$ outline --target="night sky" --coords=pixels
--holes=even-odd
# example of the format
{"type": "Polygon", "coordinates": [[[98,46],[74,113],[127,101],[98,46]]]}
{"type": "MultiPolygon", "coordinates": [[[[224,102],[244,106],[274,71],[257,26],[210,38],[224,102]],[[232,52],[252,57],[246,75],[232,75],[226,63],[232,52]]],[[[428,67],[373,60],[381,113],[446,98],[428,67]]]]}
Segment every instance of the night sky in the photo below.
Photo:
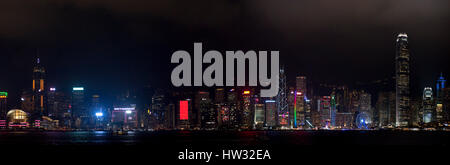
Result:
{"type": "Polygon", "coordinates": [[[170,85],[170,73],[174,66],[170,64],[170,58],[173,52],[181,49],[189,51],[193,56],[193,42],[203,42],[203,51],[214,49],[223,53],[227,50],[280,50],[281,64],[286,66],[289,81],[294,81],[296,75],[305,75],[313,81],[340,84],[350,84],[359,81],[365,82],[394,76],[395,37],[398,32],[408,32],[412,63],[412,86],[418,91],[426,85],[433,86],[438,75],[441,71],[448,79],[450,74],[449,59],[449,0],[373,0],[369,1],[347,0],[270,1],[256,0],[252,1],[224,0],[177,1],[171,0],[152,1],[132,0],[123,1],[105,0],[49,0],[35,1],[23,0],[5,1],[1,0],[0,5],[0,60],[2,68],[0,72],[0,91],[9,91],[12,100],[18,100],[20,91],[31,88],[32,67],[37,51],[47,71],[47,87],[53,86],[59,89],[68,89],[74,85],[84,86],[88,89],[111,92],[148,85],[156,87],[166,87],[170,85]]]}

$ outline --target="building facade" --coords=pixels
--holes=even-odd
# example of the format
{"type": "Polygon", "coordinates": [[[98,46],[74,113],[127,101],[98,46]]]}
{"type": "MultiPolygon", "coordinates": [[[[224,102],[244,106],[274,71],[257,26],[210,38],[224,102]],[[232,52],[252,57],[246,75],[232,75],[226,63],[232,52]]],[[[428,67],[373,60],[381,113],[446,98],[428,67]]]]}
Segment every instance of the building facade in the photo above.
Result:
{"type": "Polygon", "coordinates": [[[405,127],[409,125],[410,97],[410,55],[408,45],[408,35],[405,33],[401,33],[397,35],[396,46],[395,64],[396,76],[396,127],[405,127]]]}

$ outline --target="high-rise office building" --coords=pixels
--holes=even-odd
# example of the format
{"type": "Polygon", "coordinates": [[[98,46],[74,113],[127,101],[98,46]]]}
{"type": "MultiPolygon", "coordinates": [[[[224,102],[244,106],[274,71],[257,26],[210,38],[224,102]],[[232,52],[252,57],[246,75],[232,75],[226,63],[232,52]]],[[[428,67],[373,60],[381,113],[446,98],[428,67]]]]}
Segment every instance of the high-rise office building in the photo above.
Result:
{"type": "Polygon", "coordinates": [[[410,55],[408,45],[408,35],[405,33],[401,33],[397,35],[396,44],[395,66],[396,74],[396,127],[404,127],[409,125],[410,97],[410,55]]]}
{"type": "Polygon", "coordinates": [[[264,104],[254,104],[255,113],[254,118],[254,125],[253,127],[257,129],[259,129],[263,127],[264,126],[265,116],[264,104]]]}
{"type": "Polygon", "coordinates": [[[217,124],[217,117],[216,108],[214,108],[214,105],[211,100],[209,94],[209,92],[201,91],[197,93],[196,99],[200,99],[198,100],[199,104],[199,108],[201,124],[201,128],[206,129],[211,129],[216,128],[217,124]]]}
{"type": "Polygon", "coordinates": [[[74,122],[74,126],[77,128],[81,128],[82,126],[84,129],[87,125],[88,120],[89,122],[89,114],[88,114],[85,102],[85,91],[84,87],[73,87],[72,93],[71,104],[71,110],[72,118],[74,122]]]}
{"type": "Polygon", "coordinates": [[[90,123],[90,127],[93,128],[94,124],[96,129],[104,128],[106,124],[106,119],[108,112],[107,114],[106,108],[103,107],[101,103],[101,98],[99,94],[94,94],[93,96],[92,94],[88,112],[89,116],[91,116],[93,123],[90,123]]]}
{"type": "Polygon", "coordinates": [[[352,90],[352,91],[349,96],[349,111],[353,114],[357,113],[359,111],[360,105],[360,92],[356,90],[352,90]]]}
{"type": "Polygon", "coordinates": [[[226,107],[225,96],[225,88],[217,88],[215,89],[214,100],[214,107],[217,114],[217,125],[220,129],[223,125],[223,120],[224,114],[222,110],[222,109],[226,107]]]}
{"type": "Polygon", "coordinates": [[[153,94],[152,98],[152,102],[151,107],[148,113],[150,117],[149,116],[149,121],[148,125],[152,128],[158,129],[161,128],[172,128],[176,125],[174,123],[175,117],[172,116],[177,113],[175,113],[171,111],[169,111],[173,109],[167,108],[168,102],[167,103],[167,98],[164,91],[160,90],[158,90],[153,94]],[[167,115],[170,114],[172,115],[167,115]]]}
{"type": "Polygon", "coordinates": [[[439,78],[438,79],[436,83],[436,99],[442,99],[443,95],[443,90],[445,87],[446,80],[445,79],[443,76],[443,74],[441,73],[439,78]]]}
{"type": "Polygon", "coordinates": [[[304,127],[306,122],[305,121],[306,118],[305,101],[307,89],[306,88],[306,77],[304,76],[299,76],[297,77],[296,78],[296,94],[297,94],[295,110],[296,110],[295,115],[297,127],[304,127]]]}
{"type": "Polygon", "coordinates": [[[252,127],[253,120],[254,116],[252,104],[252,96],[253,92],[249,90],[243,90],[242,95],[241,94],[242,99],[240,102],[240,107],[242,111],[241,114],[241,128],[246,129],[248,129],[252,127]]]}
{"type": "Polygon", "coordinates": [[[216,104],[220,104],[225,102],[225,89],[223,88],[218,88],[216,89],[215,90],[215,96],[214,101],[216,104]]]}
{"type": "Polygon", "coordinates": [[[442,72],[441,74],[437,81],[436,86],[436,95],[435,99],[436,109],[436,122],[438,122],[438,124],[443,124],[444,122],[445,111],[444,107],[445,108],[443,100],[443,90],[445,89],[445,85],[446,81],[444,78],[442,72]]]}
{"type": "Polygon", "coordinates": [[[286,84],[287,79],[285,73],[284,67],[282,67],[281,69],[280,67],[279,86],[279,90],[278,94],[276,98],[278,111],[278,125],[282,127],[288,127],[289,125],[289,110],[287,84],[286,84]]]}
{"type": "Polygon", "coordinates": [[[337,114],[336,98],[334,91],[331,95],[330,104],[330,126],[335,127],[336,125],[336,112],[337,114]]]}
{"type": "Polygon", "coordinates": [[[205,107],[205,102],[210,102],[210,95],[208,91],[198,91],[200,92],[196,92],[194,97],[194,109],[193,109],[191,114],[192,114],[190,121],[191,121],[191,125],[194,127],[201,127],[202,121],[201,122],[202,112],[202,108],[206,108],[205,107]],[[203,103],[203,107],[202,106],[203,103]]]}
{"type": "Polygon", "coordinates": [[[111,124],[114,130],[119,129],[134,129],[138,128],[138,120],[137,115],[136,104],[123,104],[119,106],[115,105],[112,111],[111,116],[111,124]]]}
{"type": "Polygon", "coordinates": [[[265,101],[265,126],[268,127],[273,127],[277,126],[276,118],[277,114],[277,107],[276,100],[270,99],[266,100],[265,101]]]}
{"type": "Polygon", "coordinates": [[[296,120],[296,116],[295,118],[294,113],[295,108],[294,108],[296,104],[296,92],[294,87],[289,87],[287,99],[288,103],[288,108],[290,116],[289,114],[288,118],[289,116],[289,127],[292,128],[296,127],[295,124],[294,120],[296,120]]]}
{"type": "Polygon", "coordinates": [[[47,115],[46,105],[47,101],[46,102],[45,79],[45,69],[41,64],[39,56],[36,60],[36,61],[35,65],[33,69],[32,84],[32,95],[31,99],[32,103],[32,108],[31,113],[32,119],[39,119],[43,116],[47,115]]]}
{"type": "Polygon", "coordinates": [[[441,122],[446,124],[450,124],[450,88],[448,87],[447,87],[442,90],[443,107],[443,118],[441,122]]]}
{"type": "Polygon", "coordinates": [[[360,111],[364,111],[369,112],[371,111],[371,94],[368,93],[364,91],[361,91],[360,96],[360,111]]]}
{"type": "Polygon", "coordinates": [[[69,107],[70,101],[64,93],[60,91],[57,91],[56,88],[53,87],[49,89],[49,90],[47,93],[47,101],[48,117],[53,118],[51,119],[61,120],[68,111],[69,107]]]}
{"type": "Polygon", "coordinates": [[[239,123],[238,116],[239,116],[237,102],[238,99],[237,94],[238,96],[236,89],[232,88],[233,89],[229,89],[227,93],[227,99],[226,104],[222,106],[219,112],[223,127],[231,129],[237,128],[239,127],[239,123]]]}
{"type": "Polygon", "coordinates": [[[304,76],[300,76],[296,77],[296,84],[297,92],[299,92],[304,93],[304,96],[306,96],[307,90],[307,86],[306,77],[304,76]]]}
{"type": "Polygon", "coordinates": [[[376,109],[377,109],[379,113],[379,117],[378,124],[380,126],[394,126],[396,121],[395,119],[396,115],[395,106],[395,93],[393,92],[380,92],[378,95],[378,99],[376,105],[376,109]]]}
{"type": "Polygon", "coordinates": [[[430,123],[435,121],[435,112],[433,96],[432,88],[430,87],[425,87],[423,93],[422,108],[423,120],[422,120],[424,124],[430,123]]]}
{"type": "Polygon", "coordinates": [[[331,97],[329,96],[324,96],[319,99],[318,100],[318,109],[320,116],[320,126],[322,127],[329,128],[331,125],[331,114],[332,116],[331,109],[331,97]]]}

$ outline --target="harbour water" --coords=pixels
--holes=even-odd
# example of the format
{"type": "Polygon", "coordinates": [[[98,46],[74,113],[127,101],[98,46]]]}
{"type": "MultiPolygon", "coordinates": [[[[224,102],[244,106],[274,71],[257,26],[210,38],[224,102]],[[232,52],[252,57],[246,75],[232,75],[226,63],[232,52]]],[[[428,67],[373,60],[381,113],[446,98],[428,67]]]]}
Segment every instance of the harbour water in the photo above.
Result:
{"type": "MultiPolygon", "coordinates": [[[[89,157],[104,157],[113,160],[126,160],[131,157],[130,161],[135,161],[139,158],[163,159],[167,161],[177,161],[177,154],[187,149],[195,151],[207,151],[219,153],[225,150],[269,150],[272,159],[267,161],[288,161],[294,157],[302,157],[309,160],[316,156],[324,154],[337,159],[341,158],[358,157],[379,153],[411,154],[422,153],[426,150],[435,151],[447,148],[449,144],[450,131],[377,131],[169,131],[135,132],[130,131],[122,134],[104,131],[70,131],[66,132],[60,131],[0,131],[0,145],[3,150],[12,153],[32,153],[36,156],[46,156],[51,155],[56,158],[68,158],[75,157],[81,159],[89,157]],[[118,154],[123,157],[113,157],[118,154]]],[[[221,160],[212,160],[217,162],[221,160]]]]}

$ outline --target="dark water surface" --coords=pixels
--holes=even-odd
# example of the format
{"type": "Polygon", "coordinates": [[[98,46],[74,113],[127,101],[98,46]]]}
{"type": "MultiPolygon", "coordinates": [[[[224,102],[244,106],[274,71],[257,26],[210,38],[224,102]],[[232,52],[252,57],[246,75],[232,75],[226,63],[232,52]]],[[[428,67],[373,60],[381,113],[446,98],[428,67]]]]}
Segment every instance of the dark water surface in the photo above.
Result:
{"type": "MultiPolygon", "coordinates": [[[[448,154],[450,132],[438,131],[166,131],[144,132],[129,132],[125,135],[118,135],[111,132],[97,131],[53,132],[27,131],[0,131],[0,148],[7,153],[14,155],[18,153],[31,154],[38,158],[44,157],[56,159],[80,161],[89,158],[99,161],[122,162],[132,162],[144,160],[175,162],[184,163],[187,160],[177,160],[178,153],[187,150],[192,151],[204,151],[220,153],[224,150],[254,149],[269,150],[272,159],[264,162],[291,162],[299,159],[303,160],[316,161],[352,160],[358,158],[369,158],[376,161],[382,161],[388,157],[413,157],[417,155],[432,154],[448,154]]],[[[261,160],[234,160],[239,163],[256,163],[261,160]]],[[[215,163],[232,162],[215,159],[209,163],[215,163]]],[[[203,163],[199,160],[187,161],[191,163],[203,163]]]]}

